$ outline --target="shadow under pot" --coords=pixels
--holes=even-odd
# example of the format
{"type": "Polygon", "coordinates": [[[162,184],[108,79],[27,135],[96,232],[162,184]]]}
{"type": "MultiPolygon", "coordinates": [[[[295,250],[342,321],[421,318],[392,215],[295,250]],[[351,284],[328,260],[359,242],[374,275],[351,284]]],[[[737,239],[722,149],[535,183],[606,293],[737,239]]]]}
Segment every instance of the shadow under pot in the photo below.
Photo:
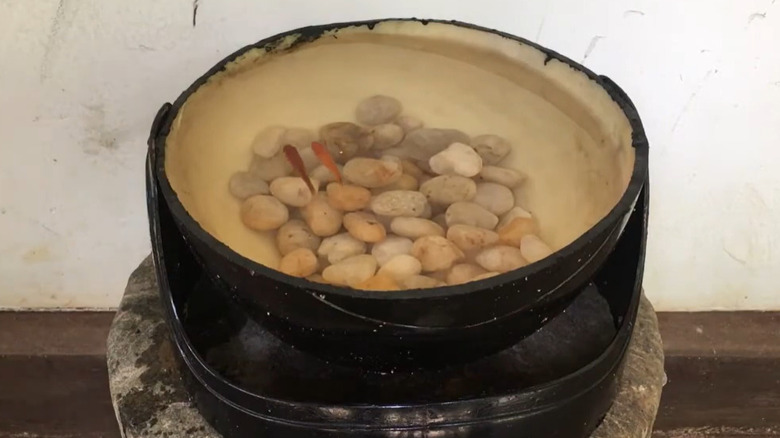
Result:
{"type": "MultiPolygon", "coordinates": [[[[254,319],[294,346],[333,361],[379,369],[434,367],[475,359],[502,350],[534,332],[566,307],[584,288],[612,252],[637,201],[648,173],[648,144],[636,109],[622,90],[611,81],[558,54],[518,37],[464,23],[406,19],[389,19],[302,28],[274,36],[237,51],[211,69],[157,115],[150,140],[152,163],[161,193],[177,225],[208,274],[254,319]],[[512,146],[499,165],[522,173],[526,180],[512,189],[515,201],[531,212],[552,253],[538,261],[480,280],[455,285],[391,291],[364,290],[319,283],[280,272],[274,231],[256,232],[241,221],[241,202],[228,191],[230,176],[252,163],[258,132],[273,126],[300,126],[313,130],[336,120],[356,123],[356,104],[373,95],[391,96],[403,104],[403,112],[435,129],[457,129],[467,136],[457,142],[466,143],[485,133],[500,135],[512,146]]],[[[410,142],[410,130],[399,145],[372,156],[391,155],[415,162],[425,171],[464,172],[462,160],[434,163],[410,142]]],[[[333,143],[316,138],[337,162],[346,149],[333,149],[333,143]]],[[[456,148],[447,145],[437,153],[456,148]]],[[[282,159],[277,168],[289,165],[282,159]]],[[[483,156],[483,167],[491,162],[483,156]]]]}

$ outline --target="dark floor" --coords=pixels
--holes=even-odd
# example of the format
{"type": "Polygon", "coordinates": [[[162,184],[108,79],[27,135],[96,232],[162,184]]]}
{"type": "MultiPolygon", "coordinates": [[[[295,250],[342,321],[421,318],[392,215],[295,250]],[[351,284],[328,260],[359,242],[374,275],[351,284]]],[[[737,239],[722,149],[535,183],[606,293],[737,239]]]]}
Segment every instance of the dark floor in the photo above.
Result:
{"type": "MultiPolygon", "coordinates": [[[[692,314],[668,313],[659,316],[667,354],[666,367],[668,378],[656,424],[655,437],[780,437],[780,313],[729,312],[692,314]]],[[[112,316],[108,313],[0,313],[0,437],[95,438],[120,437],[109,396],[104,351],[105,338],[112,316]]]]}

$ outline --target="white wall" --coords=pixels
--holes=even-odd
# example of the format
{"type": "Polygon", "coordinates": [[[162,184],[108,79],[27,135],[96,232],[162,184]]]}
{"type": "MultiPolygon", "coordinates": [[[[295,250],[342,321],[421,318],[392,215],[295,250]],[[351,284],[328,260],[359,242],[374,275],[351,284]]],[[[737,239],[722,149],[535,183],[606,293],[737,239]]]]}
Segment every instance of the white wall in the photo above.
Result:
{"type": "Polygon", "coordinates": [[[662,310],[741,309],[780,309],[780,263],[780,4],[772,0],[615,0],[495,1],[201,0],[197,27],[192,27],[192,0],[101,1],[97,0],[0,0],[0,308],[110,307],[118,304],[128,274],[149,251],[144,199],[143,164],[147,131],[159,104],[172,99],[213,64],[239,47],[283,30],[316,23],[395,16],[410,16],[458,19],[508,31],[539,42],[612,77],[630,94],[642,114],[651,143],[652,218],[646,280],[647,295],[662,310]]]}

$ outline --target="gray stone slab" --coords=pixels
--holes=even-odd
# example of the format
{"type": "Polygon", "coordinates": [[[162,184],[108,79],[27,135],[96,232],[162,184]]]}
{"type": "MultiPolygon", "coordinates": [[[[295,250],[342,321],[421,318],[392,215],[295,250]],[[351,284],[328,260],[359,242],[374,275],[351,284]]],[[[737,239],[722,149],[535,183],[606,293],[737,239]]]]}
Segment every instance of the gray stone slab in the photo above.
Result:
{"type": "MultiPolygon", "coordinates": [[[[109,333],[107,357],[112,401],[123,437],[131,438],[183,437],[194,438],[216,438],[221,437],[202,417],[194,406],[184,388],[175,360],[172,343],[169,339],[161,305],[152,260],[149,256],[131,275],[123,298],[109,333]]],[[[663,369],[663,351],[655,313],[650,303],[643,297],[633,337],[630,344],[618,396],[603,422],[592,436],[596,438],[647,438],[651,435],[665,377],[663,369]]]]}

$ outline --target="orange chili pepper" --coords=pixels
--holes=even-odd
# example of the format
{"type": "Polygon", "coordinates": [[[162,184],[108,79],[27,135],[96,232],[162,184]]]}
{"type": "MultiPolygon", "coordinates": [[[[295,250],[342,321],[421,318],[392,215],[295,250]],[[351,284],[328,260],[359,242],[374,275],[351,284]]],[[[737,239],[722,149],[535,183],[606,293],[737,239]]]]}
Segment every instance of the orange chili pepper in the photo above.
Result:
{"type": "Polygon", "coordinates": [[[303,179],[306,184],[309,188],[312,194],[317,193],[307,173],[302,159],[297,149],[291,145],[285,145],[283,149],[286,158],[291,165],[296,174],[303,179]]]}
{"type": "Polygon", "coordinates": [[[338,168],[336,164],[327,150],[324,145],[318,142],[312,142],[311,147],[315,154],[318,158],[323,164],[335,177],[337,182],[342,183],[342,178],[338,168]]]}

